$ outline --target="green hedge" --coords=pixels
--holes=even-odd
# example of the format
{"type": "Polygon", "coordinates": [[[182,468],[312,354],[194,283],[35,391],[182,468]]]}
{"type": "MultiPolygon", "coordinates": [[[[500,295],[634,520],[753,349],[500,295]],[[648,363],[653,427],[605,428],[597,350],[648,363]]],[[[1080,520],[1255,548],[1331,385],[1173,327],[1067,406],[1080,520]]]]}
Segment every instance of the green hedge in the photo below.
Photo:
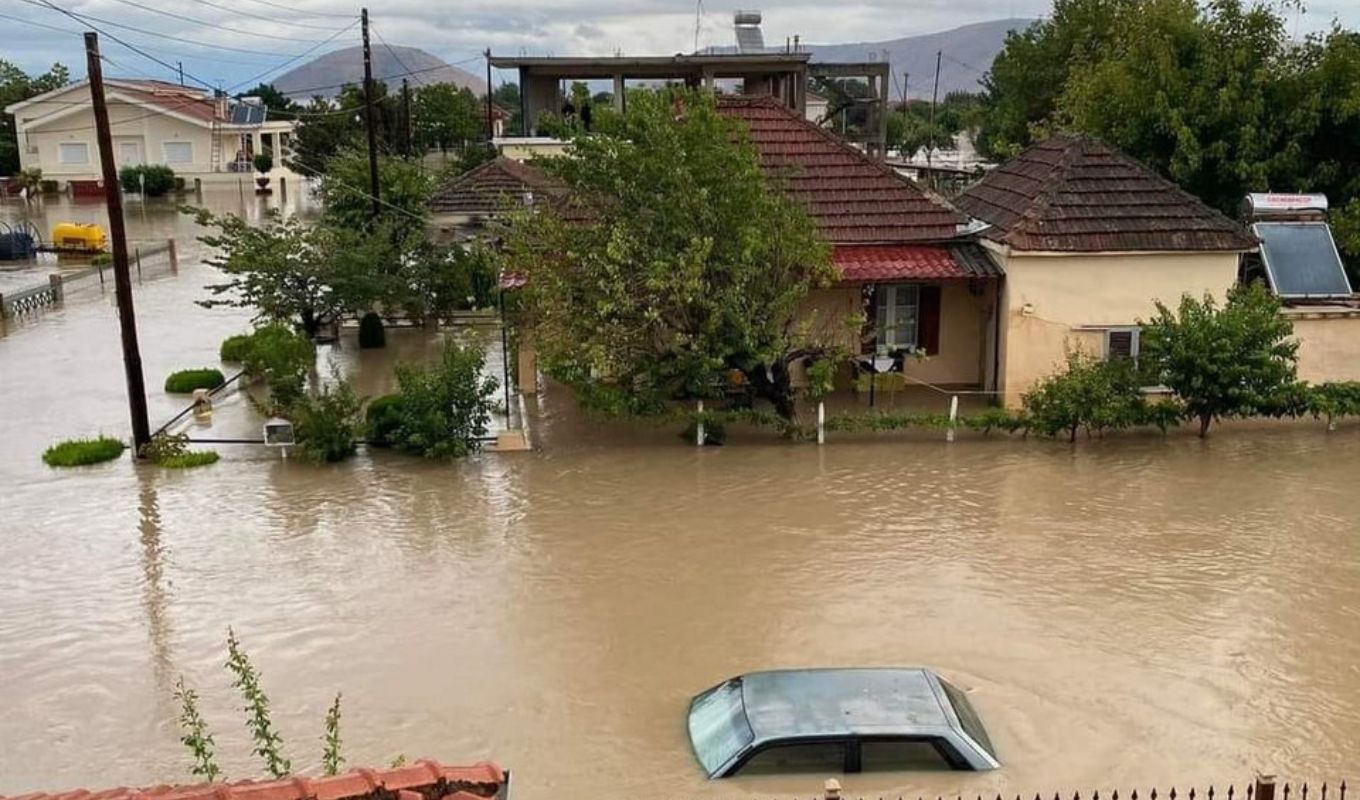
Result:
{"type": "Polygon", "coordinates": [[[180,394],[190,394],[199,389],[214,389],[220,386],[226,381],[222,372],[214,368],[203,368],[177,371],[168,376],[165,382],[164,389],[167,393],[180,394]]]}
{"type": "Polygon", "coordinates": [[[135,192],[145,191],[147,197],[162,196],[176,187],[176,176],[169,166],[151,164],[147,165],[125,166],[119,172],[119,181],[124,191],[135,192]]]}
{"type": "Polygon", "coordinates": [[[160,466],[168,468],[183,469],[209,465],[216,463],[220,457],[216,451],[191,451],[175,455],[166,456],[156,462],[160,466]]]}
{"type": "Polygon", "coordinates": [[[120,440],[111,437],[101,436],[93,439],[68,440],[49,447],[42,456],[44,463],[54,467],[68,467],[88,465],[116,459],[121,456],[125,446],[120,440]]]}
{"type": "Polygon", "coordinates": [[[251,334],[242,334],[229,337],[222,342],[220,347],[219,356],[222,361],[232,363],[243,363],[247,358],[253,339],[251,334]]]}
{"type": "Polygon", "coordinates": [[[400,427],[402,418],[401,402],[403,398],[398,394],[389,394],[377,398],[371,401],[366,410],[366,431],[369,444],[380,447],[390,447],[394,436],[400,427]]]}

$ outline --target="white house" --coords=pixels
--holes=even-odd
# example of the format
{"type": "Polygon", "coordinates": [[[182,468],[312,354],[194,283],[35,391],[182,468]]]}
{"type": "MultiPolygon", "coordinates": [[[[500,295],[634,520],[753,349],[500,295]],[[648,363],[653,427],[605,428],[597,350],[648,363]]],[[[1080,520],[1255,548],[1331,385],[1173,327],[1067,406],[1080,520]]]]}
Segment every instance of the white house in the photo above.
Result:
{"type": "MultiPolygon", "coordinates": [[[[255,153],[272,153],[276,167],[291,151],[295,121],[268,119],[268,110],[256,98],[213,97],[203,91],[154,80],[106,80],[105,86],[115,158],[119,168],[130,165],[165,164],[187,179],[251,171],[255,153]]],[[[21,168],[40,168],[45,178],[61,182],[95,180],[101,177],[89,83],[85,80],[8,106],[3,110],[15,118],[21,168]]]]}

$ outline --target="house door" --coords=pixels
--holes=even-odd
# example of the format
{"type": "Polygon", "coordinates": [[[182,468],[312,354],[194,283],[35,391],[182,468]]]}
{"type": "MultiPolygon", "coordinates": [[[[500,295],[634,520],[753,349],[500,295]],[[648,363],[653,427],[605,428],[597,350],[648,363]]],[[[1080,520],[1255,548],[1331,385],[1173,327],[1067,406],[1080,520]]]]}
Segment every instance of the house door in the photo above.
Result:
{"type": "Polygon", "coordinates": [[[140,141],[132,140],[119,141],[118,160],[119,166],[139,165],[143,163],[143,160],[140,141]]]}

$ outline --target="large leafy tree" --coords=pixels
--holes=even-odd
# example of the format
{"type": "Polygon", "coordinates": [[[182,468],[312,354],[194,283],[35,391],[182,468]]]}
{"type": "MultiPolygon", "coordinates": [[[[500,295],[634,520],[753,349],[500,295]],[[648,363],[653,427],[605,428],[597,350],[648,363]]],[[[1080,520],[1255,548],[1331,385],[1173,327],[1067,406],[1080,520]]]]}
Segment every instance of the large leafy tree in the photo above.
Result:
{"type": "MultiPolygon", "coordinates": [[[[10,105],[67,85],[70,81],[69,71],[62,64],[56,63],[45,73],[31,76],[10,62],[0,59],[0,108],[10,105]]],[[[19,149],[15,121],[11,115],[0,113],[0,175],[12,175],[20,169],[19,149]]]]}
{"type": "Polygon", "coordinates": [[[379,156],[379,214],[374,218],[370,192],[371,180],[367,152],[356,147],[350,147],[339,152],[328,161],[325,172],[318,185],[318,193],[324,208],[324,221],[349,230],[371,230],[378,226],[386,226],[401,238],[423,231],[428,217],[427,203],[434,188],[434,178],[415,160],[385,155],[379,156]]]}
{"type": "Polygon", "coordinates": [[[1233,288],[1225,305],[1220,305],[1210,295],[1198,300],[1186,294],[1175,311],[1157,302],[1157,315],[1144,325],[1141,336],[1141,358],[1160,384],[1170,388],[1181,402],[1184,418],[1198,420],[1200,436],[1206,436],[1213,421],[1229,417],[1277,413],[1297,386],[1296,371],[1297,342],[1292,339],[1292,324],[1280,314],[1280,301],[1259,283],[1233,288]]]}
{"type": "Polygon", "coordinates": [[[414,93],[412,101],[412,117],[413,137],[419,153],[436,148],[443,152],[461,150],[473,142],[480,143],[485,137],[485,108],[471,90],[446,83],[440,83],[419,88],[414,93]]]}
{"type": "Polygon", "coordinates": [[[601,115],[594,135],[576,135],[566,155],[545,164],[567,187],[577,212],[568,215],[546,204],[515,219],[505,232],[505,268],[527,279],[524,301],[546,372],[571,386],[588,405],[615,413],[654,413],[676,399],[713,397],[735,370],[787,420],[797,418],[790,368],[795,361],[827,351],[824,340],[837,321],[825,320],[825,328],[812,330],[797,311],[811,289],[834,281],[836,273],[809,217],[763,175],[756,152],[736,123],[718,113],[713,98],[703,92],[679,90],[630,93],[626,116],[601,115]]]}

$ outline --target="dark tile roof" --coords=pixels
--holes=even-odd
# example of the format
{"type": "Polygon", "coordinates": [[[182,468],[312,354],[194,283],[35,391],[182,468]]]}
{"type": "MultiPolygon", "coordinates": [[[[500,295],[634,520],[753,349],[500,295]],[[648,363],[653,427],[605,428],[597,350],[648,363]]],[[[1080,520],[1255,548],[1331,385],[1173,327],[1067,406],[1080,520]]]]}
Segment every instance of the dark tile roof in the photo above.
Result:
{"type": "Polygon", "coordinates": [[[507,774],[496,764],[481,763],[468,767],[445,766],[435,761],[421,760],[406,766],[387,769],[357,769],[338,776],[314,778],[291,776],[276,780],[207,783],[179,786],[165,785],[136,789],[122,787],[96,790],[78,789],[61,792],[24,794],[2,800],[359,800],[479,800],[495,796],[506,786],[507,774]]]}
{"type": "Polygon", "coordinates": [[[429,208],[435,213],[490,215],[522,204],[525,193],[555,196],[562,194],[563,187],[539,169],[504,156],[500,156],[458,176],[438,189],[429,201],[429,208]]]}
{"type": "Polygon", "coordinates": [[[746,124],[766,173],[781,183],[788,193],[807,208],[824,239],[833,244],[879,244],[939,241],[953,238],[963,217],[942,202],[928,197],[916,184],[770,97],[730,96],[719,98],[719,111],[746,124]]]}
{"type": "Polygon", "coordinates": [[[844,281],[853,283],[904,280],[955,280],[977,278],[993,278],[1001,275],[1001,270],[992,259],[979,245],[971,242],[945,245],[930,244],[920,245],[842,245],[833,248],[832,262],[840,269],[844,281]]]}
{"type": "Polygon", "coordinates": [[[954,201],[966,213],[993,226],[982,235],[1022,251],[1090,252],[1107,251],[1243,251],[1256,247],[1256,241],[1243,227],[1137,162],[1088,137],[1062,135],[1037,143],[991,172],[954,201]]]}

